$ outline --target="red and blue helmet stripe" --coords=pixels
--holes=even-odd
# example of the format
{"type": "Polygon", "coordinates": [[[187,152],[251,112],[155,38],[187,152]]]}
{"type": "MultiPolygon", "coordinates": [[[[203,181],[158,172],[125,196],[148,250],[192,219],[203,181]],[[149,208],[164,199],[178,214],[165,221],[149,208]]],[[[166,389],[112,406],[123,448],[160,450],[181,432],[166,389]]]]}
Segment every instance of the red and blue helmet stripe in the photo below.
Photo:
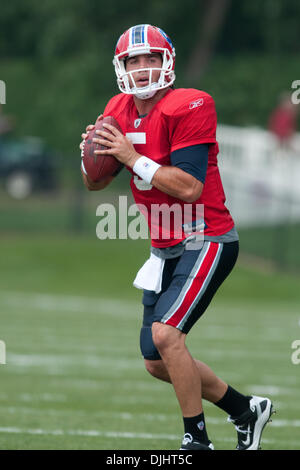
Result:
{"type": "Polygon", "coordinates": [[[147,24],[140,24],[130,28],[121,35],[117,43],[115,51],[115,56],[130,49],[136,49],[144,47],[148,49],[153,49],[157,48],[160,49],[167,48],[172,54],[175,58],[175,50],[173,46],[172,42],[169,36],[160,28],[147,24]]]}
{"type": "Polygon", "coordinates": [[[173,50],[173,45],[171,40],[169,36],[160,28],[158,28],[159,31],[168,42],[172,48],[173,50]]]}
{"type": "Polygon", "coordinates": [[[147,25],[143,24],[142,25],[138,25],[131,28],[131,44],[133,45],[144,44],[145,42],[145,29],[147,25]]]}

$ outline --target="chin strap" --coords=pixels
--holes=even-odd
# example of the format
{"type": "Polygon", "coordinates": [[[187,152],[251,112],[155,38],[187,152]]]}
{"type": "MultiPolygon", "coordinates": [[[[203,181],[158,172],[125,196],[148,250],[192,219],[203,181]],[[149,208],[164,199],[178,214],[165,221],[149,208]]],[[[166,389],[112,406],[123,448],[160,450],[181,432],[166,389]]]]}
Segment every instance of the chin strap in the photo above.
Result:
{"type": "Polygon", "coordinates": [[[153,88],[155,89],[144,91],[140,90],[142,91],[135,93],[135,95],[136,97],[142,100],[145,100],[151,98],[157,93],[158,89],[153,88]]]}

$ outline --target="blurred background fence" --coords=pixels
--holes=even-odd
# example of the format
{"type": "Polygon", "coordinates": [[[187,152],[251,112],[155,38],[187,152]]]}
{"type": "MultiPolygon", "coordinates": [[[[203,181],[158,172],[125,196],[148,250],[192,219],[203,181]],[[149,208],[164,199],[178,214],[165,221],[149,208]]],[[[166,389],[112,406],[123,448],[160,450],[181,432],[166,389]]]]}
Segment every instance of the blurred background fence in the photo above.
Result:
{"type": "Polygon", "coordinates": [[[241,247],[244,252],[272,262],[280,269],[300,270],[300,255],[298,247],[300,231],[300,187],[299,183],[300,167],[300,134],[295,134],[289,148],[280,146],[273,134],[265,130],[257,128],[238,128],[230,126],[220,125],[218,131],[221,153],[219,161],[227,198],[227,202],[238,226],[241,237],[241,247]]]}

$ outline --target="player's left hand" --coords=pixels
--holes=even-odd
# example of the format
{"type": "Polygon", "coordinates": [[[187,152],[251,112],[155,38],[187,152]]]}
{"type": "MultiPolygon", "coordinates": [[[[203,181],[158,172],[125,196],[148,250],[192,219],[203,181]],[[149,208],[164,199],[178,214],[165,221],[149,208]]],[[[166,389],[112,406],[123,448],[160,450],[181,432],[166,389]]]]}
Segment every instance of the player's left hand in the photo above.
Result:
{"type": "Polygon", "coordinates": [[[98,130],[96,132],[99,136],[99,138],[94,138],[93,141],[94,142],[105,146],[109,148],[106,150],[95,150],[94,154],[108,155],[112,155],[119,160],[123,164],[132,168],[136,161],[140,156],[136,151],[131,141],[112,125],[104,123],[103,127],[107,128],[111,133],[109,132],[98,130]]]}

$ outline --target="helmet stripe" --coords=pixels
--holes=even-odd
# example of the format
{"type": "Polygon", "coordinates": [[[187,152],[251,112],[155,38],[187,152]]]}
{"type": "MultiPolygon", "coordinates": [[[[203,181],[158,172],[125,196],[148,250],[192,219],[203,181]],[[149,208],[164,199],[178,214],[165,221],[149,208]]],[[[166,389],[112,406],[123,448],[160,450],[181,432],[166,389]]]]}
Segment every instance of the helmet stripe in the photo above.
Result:
{"type": "Polygon", "coordinates": [[[173,45],[171,40],[167,34],[160,28],[158,28],[159,31],[162,35],[168,42],[173,49],[173,45]]]}
{"type": "Polygon", "coordinates": [[[149,25],[147,24],[145,25],[144,26],[144,42],[147,46],[148,42],[148,31],[149,25]]]}
{"type": "Polygon", "coordinates": [[[132,45],[144,44],[145,40],[145,25],[138,25],[132,28],[132,35],[131,37],[132,45]]]}

